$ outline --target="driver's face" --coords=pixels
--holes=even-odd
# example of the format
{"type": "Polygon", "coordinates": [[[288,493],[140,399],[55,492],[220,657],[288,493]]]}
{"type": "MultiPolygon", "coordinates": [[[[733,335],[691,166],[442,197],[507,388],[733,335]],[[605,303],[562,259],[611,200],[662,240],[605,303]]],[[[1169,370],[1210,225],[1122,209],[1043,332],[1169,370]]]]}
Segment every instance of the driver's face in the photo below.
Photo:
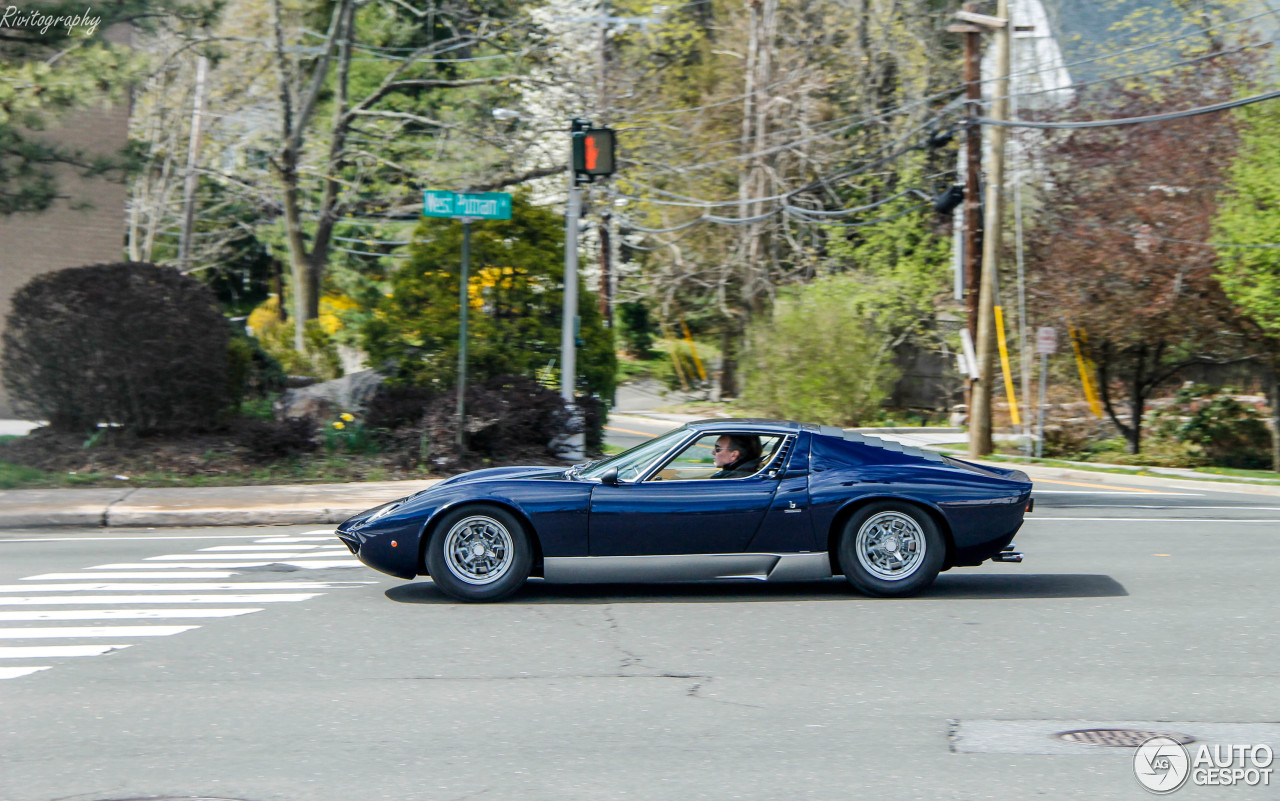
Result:
{"type": "Polygon", "coordinates": [[[739,458],[740,452],[737,450],[730,450],[730,440],[728,436],[720,436],[716,443],[714,455],[714,462],[716,466],[722,468],[731,464],[739,458]]]}

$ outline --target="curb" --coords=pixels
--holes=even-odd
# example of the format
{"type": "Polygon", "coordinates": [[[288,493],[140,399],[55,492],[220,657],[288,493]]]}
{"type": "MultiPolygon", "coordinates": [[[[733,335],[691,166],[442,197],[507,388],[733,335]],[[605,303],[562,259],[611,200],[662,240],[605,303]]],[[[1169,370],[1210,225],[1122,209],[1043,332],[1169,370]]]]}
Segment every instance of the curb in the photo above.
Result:
{"type": "Polygon", "coordinates": [[[1058,479],[1095,485],[1114,485],[1119,488],[1122,484],[1153,489],[1180,490],[1207,492],[1225,492],[1280,497],[1280,485],[1262,485],[1227,481],[1184,479],[1161,476],[1146,476],[1073,469],[1006,462],[983,462],[978,459],[973,462],[1004,468],[1013,467],[1026,473],[1033,481],[1058,479]]]}
{"type": "Polygon", "coordinates": [[[228,487],[32,490],[0,490],[0,530],[60,527],[95,527],[118,528],[319,524],[336,524],[364,510],[433,486],[439,479],[352,484],[278,485],[228,487]]]}

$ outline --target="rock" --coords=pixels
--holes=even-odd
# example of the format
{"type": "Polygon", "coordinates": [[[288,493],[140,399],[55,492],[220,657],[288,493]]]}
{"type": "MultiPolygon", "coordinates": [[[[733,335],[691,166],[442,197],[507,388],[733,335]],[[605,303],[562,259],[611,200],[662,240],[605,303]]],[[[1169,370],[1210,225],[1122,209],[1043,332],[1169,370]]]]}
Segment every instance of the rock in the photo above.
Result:
{"type": "Polygon", "coordinates": [[[382,375],[371,369],[347,375],[341,378],[301,388],[287,390],[277,402],[275,412],[279,419],[306,418],[318,423],[324,423],[341,412],[361,413],[377,391],[378,387],[384,380],[382,375]]]}

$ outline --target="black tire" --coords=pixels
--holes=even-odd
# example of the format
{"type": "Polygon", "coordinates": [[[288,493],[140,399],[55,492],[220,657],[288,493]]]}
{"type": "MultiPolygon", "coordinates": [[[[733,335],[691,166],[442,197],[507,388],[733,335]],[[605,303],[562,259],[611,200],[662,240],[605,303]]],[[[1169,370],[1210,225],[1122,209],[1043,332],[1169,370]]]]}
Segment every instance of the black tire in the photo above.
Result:
{"type": "Polygon", "coordinates": [[[879,501],[858,510],[845,525],[838,542],[838,560],[843,573],[849,582],[864,594],[881,597],[908,597],[923,591],[935,580],[945,560],[946,544],[935,522],[925,511],[911,504],[895,501],[879,501]]]}
{"type": "Polygon", "coordinates": [[[533,562],[531,535],[516,517],[503,508],[487,504],[474,504],[458,508],[445,514],[434,527],[425,555],[426,568],[433,581],[442,592],[456,599],[471,602],[497,601],[510,595],[524,584],[530,573],[533,562]],[[485,550],[481,553],[474,553],[477,546],[485,550]]]}

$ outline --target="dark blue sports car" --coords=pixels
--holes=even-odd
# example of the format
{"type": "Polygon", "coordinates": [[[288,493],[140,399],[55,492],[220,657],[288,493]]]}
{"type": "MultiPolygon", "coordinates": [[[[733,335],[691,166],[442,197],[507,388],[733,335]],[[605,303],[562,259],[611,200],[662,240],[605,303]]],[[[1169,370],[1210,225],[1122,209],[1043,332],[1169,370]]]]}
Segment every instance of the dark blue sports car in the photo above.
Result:
{"type": "Polygon", "coordinates": [[[566,469],[541,466],[484,469],[457,475],[417,494],[361,513],[341,524],[336,534],[364,564],[402,579],[428,574],[442,591],[464,601],[491,601],[510,595],[532,576],[561,583],[690,581],[747,578],[772,581],[812,580],[842,575],[867,595],[899,597],[921,592],[942,570],[994,560],[1021,561],[1010,544],[1031,505],[1032,482],[1020,471],[974,465],[936,453],[830,427],[775,420],[719,419],[686,424],[611,458],[566,469]]]}

